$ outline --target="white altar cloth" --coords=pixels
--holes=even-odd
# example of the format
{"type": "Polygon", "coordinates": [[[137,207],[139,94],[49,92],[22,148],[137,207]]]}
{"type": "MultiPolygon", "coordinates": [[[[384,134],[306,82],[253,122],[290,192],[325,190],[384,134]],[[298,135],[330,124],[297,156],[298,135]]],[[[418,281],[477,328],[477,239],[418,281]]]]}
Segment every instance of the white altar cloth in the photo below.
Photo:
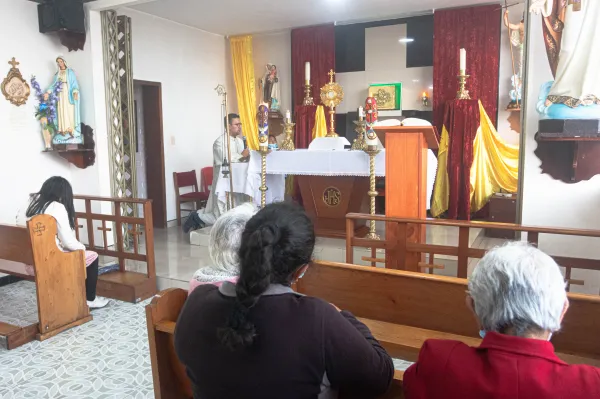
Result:
{"type": "MultiPolygon", "coordinates": [[[[260,187],[261,182],[259,173],[249,173],[249,163],[232,163],[231,166],[233,173],[233,191],[237,193],[242,193],[252,197],[255,204],[260,207],[261,196],[260,187]]],[[[285,177],[282,175],[267,175],[267,185],[268,189],[266,197],[267,203],[278,202],[284,201],[285,189],[285,177]]],[[[216,186],[216,193],[219,201],[226,202],[226,192],[230,192],[230,185],[229,178],[225,179],[220,173],[216,186]]],[[[260,153],[253,154],[251,158],[258,158],[259,162],[259,171],[260,173],[260,153]]]]}
{"type": "MultiPolygon", "coordinates": [[[[302,175],[325,176],[369,176],[369,157],[364,151],[351,151],[347,150],[337,151],[331,151],[299,149],[293,151],[276,151],[267,155],[267,175],[302,175]]],[[[251,153],[249,173],[258,173],[260,176],[261,164],[260,153],[256,152],[251,153]]],[[[377,176],[385,176],[385,150],[383,150],[376,156],[375,167],[377,176]]]]}

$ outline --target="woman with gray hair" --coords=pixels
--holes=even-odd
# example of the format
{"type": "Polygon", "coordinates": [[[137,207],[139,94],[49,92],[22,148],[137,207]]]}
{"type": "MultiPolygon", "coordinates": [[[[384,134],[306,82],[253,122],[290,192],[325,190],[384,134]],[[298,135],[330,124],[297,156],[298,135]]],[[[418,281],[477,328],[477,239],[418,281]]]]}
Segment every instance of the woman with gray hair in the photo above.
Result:
{"type": "Polygon", "coordinates": [[[549,341],[553,333],[558,331],[568,307],[565,281],[558,266],[552,258],[535,247],[519,242],[514,242],[490,251],[482,258],[471,276],[468,286],[467,307],[474,313],[483,341],[477,349],[456,341],[428,340],[423,344],[417,361],[404,374],[404,391],[406,399],[459,398],[463,399],[478,398],[494,399],[515,398],[567,398],[571,399],[600,398],[600,369],[582,365],[568,365],[556,356],[552,345],[549,341]]]}
{"type": "Polygon", "coordinates": [[[206,266],[202,267],[196,271],[190,282],[189,293],[201,284],[213,284],[219,286],[225,281],[236,283],[239,275],[239,261],[238,252],[241,242],[241,237],[247,222],[257,212],[253,203],[244,203],[221,215],[212,227],[209,239],[209,254],[213,263],[211,266],[206,266]]]}

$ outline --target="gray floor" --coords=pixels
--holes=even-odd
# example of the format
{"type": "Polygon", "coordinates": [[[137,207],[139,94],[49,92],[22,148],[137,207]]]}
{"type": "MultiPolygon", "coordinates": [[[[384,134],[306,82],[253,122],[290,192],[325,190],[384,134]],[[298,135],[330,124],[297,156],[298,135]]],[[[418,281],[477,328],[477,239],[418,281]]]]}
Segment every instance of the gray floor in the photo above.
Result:
{"type": "MultiPolygon", "coordinates": [[[[112,300],[106,308],[93,311],[93,321],[69,330],[43,342],[35,341],[10,351],[0,347],[0,399],[82,398],[129,398],[133,399],[154,398],[144,307],[147,302],[133,304],[112,300]]],[[[4,315],[11,312],[13,320],[21,315],[31,320],[37,320],[34,283],[23,281],[0,288],[0,320],[9,321],[4,315]]]]}

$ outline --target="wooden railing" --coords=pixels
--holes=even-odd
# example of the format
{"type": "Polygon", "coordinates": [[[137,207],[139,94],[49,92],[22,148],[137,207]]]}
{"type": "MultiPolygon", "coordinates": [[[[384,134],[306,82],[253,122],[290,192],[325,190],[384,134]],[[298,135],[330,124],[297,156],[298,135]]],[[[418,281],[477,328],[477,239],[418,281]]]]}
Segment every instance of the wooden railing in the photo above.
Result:
{"type": "MultiPolygon", "coordinates": [[[[540,234],[600,238],[600,231],[576,229],[524,226],[515,224],[457,221],[434,219],[418,219],[396,218],[383,216],[351,213],[346,216],[346,263],[354,264],[354,247],[371,248],[371,257],[362,257],[363,261],[370,262],[373,267],[378,263],[385,263],[387,268],[400,269],[418,272],[426,270],[432,275],[436,269],[444,269],[443,265],[436,264],[435,255],[457,256],[457,278],[467,278],[469,258],[481,259],[488,250],[480,248],[471,248],[469,241],[470,229],[481,229],[504,230],[527,233],[527,241],[534,245],[538,246],[540,234]],[[442,226],[458,228],[458,246],[446,245],[428,244],[424,242],[411,242],[409,238],[411,230],[422,226],[442,226]],[[356,237],[354,233],[354,225],[356,220],[373,220],[386,222],[386,229],[395,228],[397,238],[393,242],[385,239],[379,240],[372,240],[356,237]],[[377,257],[376,249],[384,249],[388,259],[377,257]],[[424,255],[428,255],[428,262],[424,262],[424,255]],[[420,261],[414,262],[415,255],[420,261]]],[[[571,285],[583,285],[585,281],[572,278],[572,269],[595,270],[600,271],[600,260],[551,255],[556,262],[565,269],[565,277],[569,290],[571,285]]]]}
{"type": "Polygon", "coordinates": [[[137,302],[151,297],[157,292],[154,245],[154,236],[152,214],[152,201],[147,199],[112,198],[106,197],[80,196],[74,196],[75,203],[83,201],[85,205],[85,211],[76,213],[76,235],[79,240],[79,229],[84,227],[79,221],[86,221],[88,248],[103,256],[117,258],[120,270],[101,275],[98,282],[98,291],[100,295],[131,302],[137,302]],[[141,206],[143,210],[143,217],[131,217],[122,215],[122,210],[125,203],[134,207],[141,206]],[[95,213],[93,205],[99,202],[111,203],[111,214],[95,213]],[[135,271],[126,269],[126,260],[144,263],[146,272],[140,272],[138,263],[135,271]],[[95,238],[96,231],[102,231],[102,244],[98,245],[95,238]],[[108,233],[114,231],[115,240],[114,245],[110,245],[108,233]],[[125,240],[125,236],[130,236],[132,241],[132,247],[125,240]],[[142,236],[146,238],[140,243],[142,236]],[[144,250],[141,252],[141,244],[144,250]]]}

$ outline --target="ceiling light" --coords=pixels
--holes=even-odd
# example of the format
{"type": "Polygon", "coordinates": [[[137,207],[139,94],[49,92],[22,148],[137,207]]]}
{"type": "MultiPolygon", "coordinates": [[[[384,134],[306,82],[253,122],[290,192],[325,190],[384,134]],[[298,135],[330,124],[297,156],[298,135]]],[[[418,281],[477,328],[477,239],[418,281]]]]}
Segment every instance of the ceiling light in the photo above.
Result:
{"type": "Polygon", "coordinates": [[[400,37],[399,42],[403,43],[407,43],[414,42],[414,38],[404,37],[405,38],[401,38],[400,37]]]}
{"type": "Polygon", "coordinates": [[[419,81],[418,79],[413,79],[412,81],[416,83],[420,82],[419,81]]]}

